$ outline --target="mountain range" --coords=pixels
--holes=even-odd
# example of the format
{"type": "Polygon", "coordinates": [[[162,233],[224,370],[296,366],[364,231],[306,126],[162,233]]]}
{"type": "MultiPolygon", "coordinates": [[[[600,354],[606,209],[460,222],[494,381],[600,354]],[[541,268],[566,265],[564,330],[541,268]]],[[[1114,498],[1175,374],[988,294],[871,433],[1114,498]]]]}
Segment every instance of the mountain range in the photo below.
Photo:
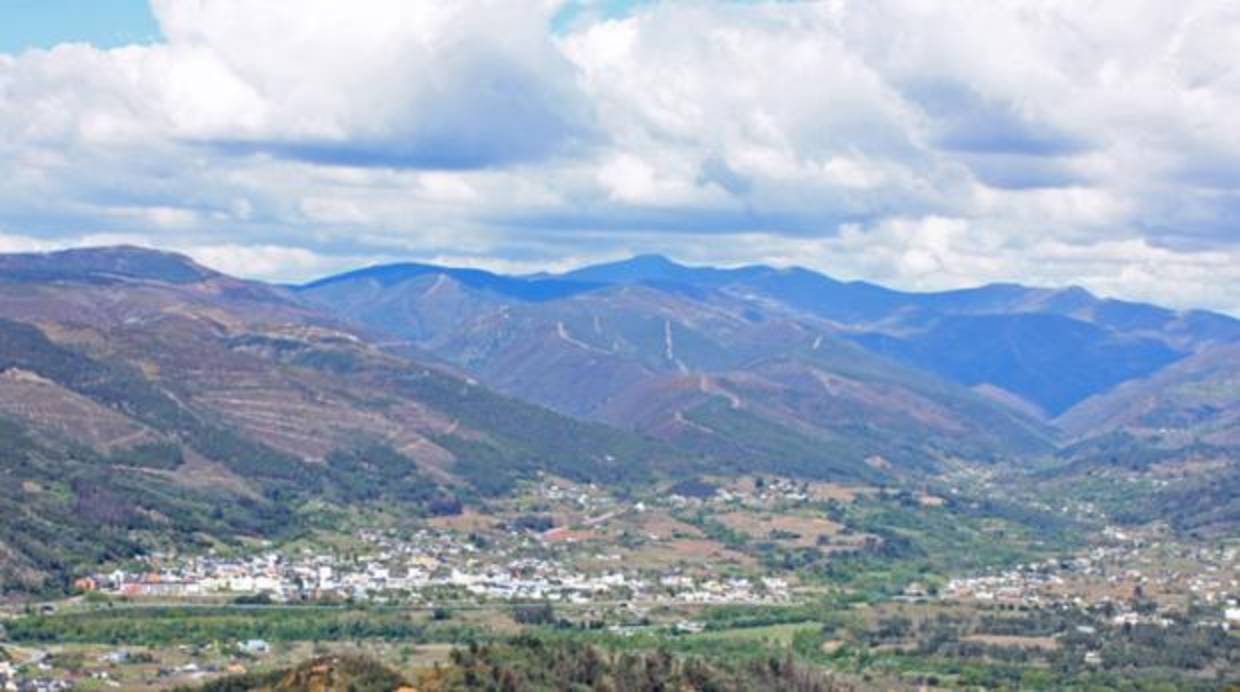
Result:
{"type": "MultiPolygon", "coordinates": [[[[753,266],[730,269],[682,266],[660,256],[642,256],[556,275],[504,276],[479,271],[404,264],[375,267],[326,278],[293,289],[309,302],[461,368],[491,386],[575,416],[596,418],[614,425],[644,427],[640,414],[660,409],[658,402],[697,383],[697,399],[726,401],[732,410],[763,410],[755,393],[753,405],[719,382],[777,392],[773,370],[797,374],[782,386],[820,384],[819,391],[801,393],[816,400],[872,394],[881,383],[908,396],[919,395],[918,405],[887,406],[924,419],[937,401],[950,412],[965,412],[1004,439],[1002,447],[1034,448],[1068,434],[1083,434],[1073,408],[1129,382],[1151,377],[1184,359],[1240,343],[1240,320],[1207,311],[1177,311],[1150,305],[1099,298],[1080,288],[1046,289],[1003,284],[936,293],[905,293],[864,282],[842,282],[805,269],[753,266]],[[825,374],[846,379],[851,388],[823,384],[825,374]],[[639,412],[626,403],[640,399],[639,412]]],[[[805,424],[837,425],[841,417],[811,416],[805,424]]]]}
{"type": "Polygon", "coordinates": [[[167,544],[208,543],[237,535],[273,535],[308,520],[297,508],[379,501],[423,515],[458,511],[539,472],[614,485],[698,475],[760,473],[882,484],[917,482],[956,464],[1020,465],[1067,454],[1070,469],[1107,462],[1116,450],[1158,449],[1158,463],[1234,464],[1240,408],[1240,322],[1224,315],[1103,299],[1078,288],[1043,289],[1004,284],[940,293],[907,293],[863,282],[843,282],[805,269],[688,267],[654,255],[552,275],[514,276],[421,264],[377,266],[290,287],[232,278],[175,254],[129,247],[0,256],[0,497],[17,511],[0,524],[0,584],[37,589],[81,562],[115,558],[167,544]]]}

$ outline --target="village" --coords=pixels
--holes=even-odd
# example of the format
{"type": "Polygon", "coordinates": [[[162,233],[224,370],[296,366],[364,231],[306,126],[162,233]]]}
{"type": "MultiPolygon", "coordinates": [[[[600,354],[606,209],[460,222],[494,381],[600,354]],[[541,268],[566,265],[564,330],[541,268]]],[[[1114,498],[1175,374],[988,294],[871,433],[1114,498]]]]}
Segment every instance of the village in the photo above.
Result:
{"type": "Polygon", "coordinates": [[[150,558],[151,571],[134,572],[115,571],[79,580],[78,587],[119,596],[185,598],[227,595],[265,595],[275,602],[318,600],[374,600],[432,605],[468,600],[561,601],[576,603],[630,600],[689,603],[737,603],[782,602],[788,599],[787,582],[779,578],[702,580],[672,572],[652,578],[625,569],[596,574],[574,572],[543,559],[515,559],[502,565],[469,556],[476,550],[467,545],[450,561],[443,560],[442,552],[433,557],[425,553],[407,551],[407,545],[371,555],[348,558],[327,554],[313,554],[291,558],[272,552],[245,559],[190,558],[175,567],[163,567],[161,558],[150,558]]]}
{"type": "MultiPolygon", "coordinates": [[[[329,613],[375,608],[406,613],[417,621],[453,625],[523,626],[522,609],[554,611],[554,620],[535,623],[572,628],[599,628],[615,635],[708,636],[706,612],[713,608],[766,608],[770,613],[831,599],[831,587],[805,579],[802,573],[753,559],[757,545],[814,546],[832,556],[874,542],[864,531],[846,529],[843,509],[859,502],[881,502],[935,512],[943,500],[924,492],[896,494],[875,489],[755,477],[739,482],[683,481],[651,494],[627,497],[596,486],[546,477],[484,510],[403,522],[365,520],[319,536],[282,543],[253,542],[192,553],[155,552],[75,580],[78,598],[41,605],[41,613],[179,607],[282,610],[329,613]],[[726,532],[747,536],[738,548],[726,532]]],[[[876,613],[910,604],[944,613],[1071,614],[1065,636],[1095,639],[1124,626],[1240,628],[1240,546],[1232,539],[1185,543],[1157,525],[1131,529],[1106,526],[1078,550],[1001,569],[958,573],[910,584],[876,613]]],[[[92,649],[89,658],[72,670],[40,660],[41,648],[27,649],[20,665],[0,660],[0,690],[58,690],[88,679],[94,687],[118,687],[116,675],[161,684],[223,674],[231,667],[262,666],[309,651],[285,641],[237,638],[213,653],[184,655],[166,647],[154,652],[157,662],[134,665],[132,649],[92,649]]],[[[1103,666],[1102,654],[1093,644],[1077,655],[1089,666],[1103,666]]]]}
{"type": "Polygon", "coordinates": [[[1157,527],[1138,530],[1108,527],[1102,531],[1099,542],[1076,556],[1017,566],[990,574],[953,578],[937,593],[941,599],[1014,607],[1040,607],[1097,611],[1105,610],[1108,623],[1116,626],[1146,624],[1166,627],[1172,623],[1167,612],[1191,613],[1197,625],[1240,629],[1240,547],[1233,541],[1218,541],[1211,545],[1189,545],[1169,540],[1157,527]]]}
{"type": "MultiPolygon", "coordinates": [[[[496,601],[588,603],[617,602],[722,604],[727,603],[781,603],[790,600],[788,580],[777,577],[705,577],[674,569],[658,570],[615,567],[603,571],[583,572],[562,564],[548,548],[546,533],[516,533],[503,543],[490,538],[484,548],[452,531],[425,529],[397,537],[393,532],[363,531],[357,536],[368,548],[347,554],[303,548],[294,555],[272,550],[244,557],[154,555],[141,559],[141,570],[116,569],[77,580],[78,590],[131,598],[182,599],[258,596],[265,602],[342,601],[396,603],[428,607],[466,602],[479,604],[496,601]]],[[[619,563],[617,555],[595,555],[599,562],[619,563]]]]}

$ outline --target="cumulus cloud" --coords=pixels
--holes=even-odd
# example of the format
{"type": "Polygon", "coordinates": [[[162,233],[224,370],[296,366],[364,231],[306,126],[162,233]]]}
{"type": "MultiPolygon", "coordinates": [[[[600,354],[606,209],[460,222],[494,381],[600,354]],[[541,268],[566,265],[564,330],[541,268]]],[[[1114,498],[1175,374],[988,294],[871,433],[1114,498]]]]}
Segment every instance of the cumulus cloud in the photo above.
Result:
{"type": "Polygon", "coordinates": [[[465,169],[544,158],[593,135],[588,104],[576,91],[571,67],[547,36],[548,9],[542,2],[483,0],[447,3],[375,0],[359,5],[320,0],[294,3],[227,0],[192,2],[157,0],[153,7],[173,51],[179,53],[172,81],[195,86],[172,95],[179,107],[173,124],[178,134],[239,152],[266,152],[283,157],[338,165],[465,169]]]}
{"type": "Polygon", "coordinates": [[[630,3],[630,9],[561,0],[365,1],[152,0],[165,43],[105,50],[81,44],[0,56],[0,227],[0,249],[51,247],[116,233],[183,250],[232,272],[285,279],[331,270],[351,259],[409,256],[496,267],[537,268],[643,251],[661,251],[703,262],[783,261],[912,288],[945,288],[996,280],[1083,284],[1102,293],[1239,312],[1240,130],[1230,124],[1240,105],[1240,10],[1226,0],[1142,1],[1002,0],[928,4],[914,0],[833,0],[815,3],[630,3]]]}

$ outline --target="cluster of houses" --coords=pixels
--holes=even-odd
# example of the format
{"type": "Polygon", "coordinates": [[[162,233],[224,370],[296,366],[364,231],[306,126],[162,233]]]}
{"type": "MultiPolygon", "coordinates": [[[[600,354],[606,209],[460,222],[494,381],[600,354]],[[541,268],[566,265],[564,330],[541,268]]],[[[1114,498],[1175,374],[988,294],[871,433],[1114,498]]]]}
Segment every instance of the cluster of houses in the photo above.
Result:
{"type": "MultiPolygon", "coordinates": [[[[34,651],[29,661],[19,666],[9,661],[0,660],[0,692],[52,692],[71,689],[118,689],[124,687],[109,668],[132,662],[132,655],[127,650],[119,649],[99,656],[95,666],[85,665],[78,669],[57,672],[48,661],[48,652],[39,650],[34,651]]],[[[246,673],[246,668],[238,663],[222,666],[209,665],[200,666],[192,661],[181,666],[160,668],[156,676],[165,679],[175,679],[181,682],[201,680],[208,675],[223,672],[231,674],[246,673]]],[[[269,646],[260,639],[237,643],[237,650],[252,656],[268,654],[269,646]]]]}
{"type": "MultiPolygon", "coordinates": [[[[664,495],[654,500],[655,504],[674,507],[729,506],[737,505],[755,508],[766,507],[773,503],[784,502],[805,502],[815,499],[813,484],[807,481],[773,477],[756,479],[750,487],[718,487],[707,482],[692,481],[671,486],[664,495]]],[[[551,479],[545,479],[536,490],[536,494],[543,499],[555,503],[571,503],[583,510],[605,510],[616,507],[616,501],[596,485],[573,486],[551,479]]],[[[638,511],[645,511],[645,502],[639,502],[630,507],[638,511]]]]}
{"type": "Polygon", "coordinates": [[[1061,586],[1067,582],[1060,576],[1046,571],[1015,568],[995,574],[951,579],[940,591],[940,597],[949,600],[970,600],[1015,605],[1039,605],[1046,602],[1053,586],[1061,586]]]}
{"type": "MultiPolygon", "coordinates": [[[[271,550],[243,557],[151,555],[136,566],[87,576],[75,582],[78,590],[142,598],[192,598],[225,595],[264,594],[275,602],[328,599],[383,600],[431,604],[459,599],[492,600],[542,600],[584,603],[600,600],[642,599],[688,603],[774,602],[788,600],[788,585],[781,579],[728,579],[692,578],[670,569],[664,572],[616,567],[588,574],[565,566],[544,536],[515,530],[503,540],[490,540],[483,550],[476,542],[451,531],[429,528],[409,533],[362,531],[356,552],[304,549],[294,555],[271,550]]],[[[615,500],[594,485],[575,486],[547,479],[535,491],[543,501],[572,504],[589,514],[603,512],[600,518],[613,515],[615,500]]],[[[773,478],[750,494],[722,489],[710,502],[756,501],[804,497],[805,485],[773,478]]],[[[668,501],[686,500],[673,494],[668,501]]],[[[641,512],[645,505],[627,508],[641,512]]]]}
{"type": "Polygon", "coordinates": [[[782,579],[724,579],[694,578],[674,572],[655,573],[619,568],[590,573],[573,570],[538,551],[492,546],[484,551],[448,532],[427,529],[402,537],[380,532],[362,532],[366,551],[344,556],[336,552],[305,552],[292,556],[270,551],[242,558],[228,558],[210,555],[184,558],[156,555],[145,560],[141,569],[97,574],[78,581],[78,589],[134,597],[192,598],[225,595],[264,595],[276,602],[328,599],[379,600],[427,604],[469,600],[591,602],[607,600],[645,600],[690,603],[779,602],[789,599],[788,584],[782,579]]]}
{"type": "Polygon", "coordinates": [[[993,574],[951,579],[939,593],[945,599],[1031,606],[1049,604],[1080,608],[1095,606],[1099,600],[1109,601],[1118,610],[1112,617],[1113,625],[1157,624],[1165,626],[1170,621],[1155,612],[1137,612],[1129,607],[1129,601],[1142,594],[1170,594],[1191,595],[1195,601],[1218,608],[1219,617],[1209,622],[1234,629],[1240,626],[1240,556],[1235,545],[1173,547],[1153,536],[1134,536],[1115,528],[1103,531],[1105,542],[1070,560],[1053,560],[1020,566],[993,574]]]}
{"type": "MultiPolygon", "coordinates": [[[[52,677],[26,676],[19,674],[18,668],[10,662],[0,660],[0,692],[57,692],[64,690],[72,689],[80,680],[52,677]]],[[[101,680],[107,686],[113,686],[108,684],[108,680],[101,680]]],[[[43,667],[39,667],[40,673],[43,667]]]]}
{"type": "Polygon", "coordinates": [[[755,508],[761,508],[777,502],[805,502],[814,499],[810,483],[781,478],[758,481],[752,489],[720,487],[716,488],[705,486],[682,494],[674,485],[666,499],[666,503],[673,507],[730,506],[741,506],[755,508]]]}

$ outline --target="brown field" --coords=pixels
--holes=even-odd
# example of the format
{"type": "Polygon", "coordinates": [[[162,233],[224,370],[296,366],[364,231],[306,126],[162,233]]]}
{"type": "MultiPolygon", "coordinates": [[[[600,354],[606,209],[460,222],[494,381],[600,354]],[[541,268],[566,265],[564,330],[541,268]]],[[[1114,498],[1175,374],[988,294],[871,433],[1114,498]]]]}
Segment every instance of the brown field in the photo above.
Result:
{"type": "Polygon", "coordinates": [[[756,539],[765,539],[774,530],[796,533],[800,538],[785,541],[798,546],[807,547],[817,545],[818,536],[835,536],[842,529],[840,525],[827,519],[794,515],[757,515],[744,512],[731,512],[717,517],[721,522],[733,529],[744,533],[756,539]]]}
{"type": "Polygon", "coordinates": [[[753,558],[729,549],[714,541],[702,539],[677,539],[679,540],[653,542],[632,551],[625,551],[625,562],[636,566],[652,568],[673,566],[681,564],[691,568],[709,568],[713,571],[725,564],[748,567],[754,564],[753,558]]]}
{"type": "Polygon", "coordinates": [[[824,501],[835,500],[845,504],[853,502],[859,494],[872,494],[875,490],[870,488],[846,486],[834,483],[813,483],[810,487],[810,494],[815,500],[824,501]]]}
{"type": "Polygon", "coordinates": [[[496,517],[478,512],[470,508],[466,508],[463,513],[459,515],[433,517],[427,521],[433,527],[440,529],[470,532],[490,530],[497,521],[496,517]]]}
{"type": "Polygon", "coordinates": [[[962,640],[1003,647],[1022,648],[1033,648],[1049,650],[1057,649],[1059,645],[1058,641],[1051,637],[1022,636],[1014,635],[979,635],[964,636],[962,640]]]}
{"type": "Polygon", "coordinates": [[[678,534],[699,539],[704,535],[697,527],[659,512],[648,512],[634,517],[634,524],[635,530],[644,535],[652,535],[657,536],[661,539],[669,539],[678,534]]]}
{"type": "Polygon", "coordinates": [[[594,539],[600,537],[597,532],[590,530],[576,530],[566,527],[555,527],[541,534],[543,539],[550,542],[573,542],[578,543],[594,539]]]}

